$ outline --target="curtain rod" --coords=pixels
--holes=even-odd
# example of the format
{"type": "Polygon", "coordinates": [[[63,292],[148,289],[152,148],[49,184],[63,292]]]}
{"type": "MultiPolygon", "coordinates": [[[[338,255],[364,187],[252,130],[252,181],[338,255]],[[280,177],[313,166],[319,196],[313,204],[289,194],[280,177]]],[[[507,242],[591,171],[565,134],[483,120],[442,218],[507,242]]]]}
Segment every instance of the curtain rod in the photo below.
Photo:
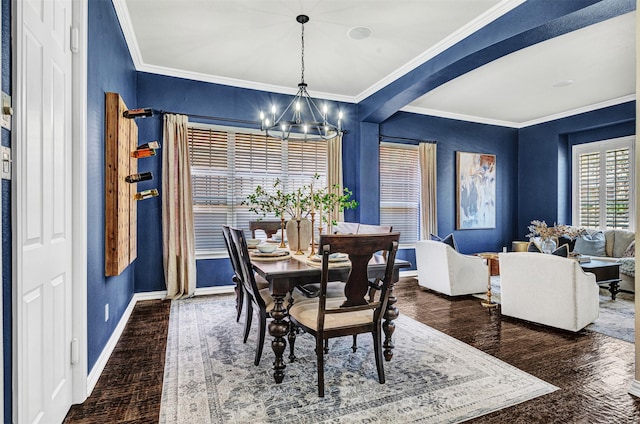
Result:
{"type": "Polygon", "coordinates": [[[212,116],[187,113],[169,111],[163,110],[159,110],[158,113],[163,114],[179,114],[186,115],[193,118],[197,118],[218,121],[231,122],[236,123],[247,124],[252,125],[257,127],[261,126],[259,121],[253,121],[236,119],[219,117],[212,116]]]}
{"type": "Polygon", "coordinates": [[[410,138],[405,137],[389,136],[380,134],[379,137],[379,141],[389,140],[408,141],[420,143],[438,144],[436,140],[426,140],[410,138]]]}

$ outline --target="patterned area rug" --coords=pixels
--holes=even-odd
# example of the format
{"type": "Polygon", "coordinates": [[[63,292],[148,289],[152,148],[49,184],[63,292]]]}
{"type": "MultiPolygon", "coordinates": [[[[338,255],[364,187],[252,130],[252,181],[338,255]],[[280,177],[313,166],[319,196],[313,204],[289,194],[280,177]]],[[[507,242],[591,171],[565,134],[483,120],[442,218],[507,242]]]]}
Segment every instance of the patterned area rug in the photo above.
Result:
{"type": "MultiPolygon", "coordinates": [[[[611,295],[607,287],[600,286],[600,309],[598,319],[594,322],[586,327],[587,330],[597,332],[626,341],[631,343],[635,343],[635,295],[632,293],[621,292],[617,294],[615,301],[611,299],[611,295]]],[[[499,276],[491,276],[492,294],[492,301],[500,304],[500,280],[499,276]]],[[[482,299],[486,299],[486,294],[479,294],[474,296],[482,299]]]]}
{"type": "Polygon", "coordinates": [[[556,391],[556,387],[444,334],[402,315],[396,321],[394,359],[384,363],[387,384],[378,384],[370,337],[360,335],[356,354],[351,351],[351,337],[331,339],[329,353],[325,358],[325,398],[317,397],[315,343],[312,337],[302,334],[296,339],[296,362],[287,364],[284,381],[278,385],[274,384],[272,367],[273,354],[268,333],[261,362],[256,368],[253,364],[257,327],[253,328],[247,344],[242,343],[242,324],[235,322],[234,298],[227,296],[204,296],[172,302],[160,418],[161,423],[303,423],[400,422],[457,423],[556,391]]]}

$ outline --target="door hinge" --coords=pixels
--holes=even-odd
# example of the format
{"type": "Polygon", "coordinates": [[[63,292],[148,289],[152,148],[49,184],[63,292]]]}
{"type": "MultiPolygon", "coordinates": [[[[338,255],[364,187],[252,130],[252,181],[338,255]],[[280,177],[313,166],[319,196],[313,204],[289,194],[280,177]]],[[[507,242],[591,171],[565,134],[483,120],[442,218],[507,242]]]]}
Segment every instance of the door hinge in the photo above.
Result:
{"type": "Polygon", "coordinates": [[[78,27],[71,27],[70,30],[70,48],[72,53],[78,53],[79,51],[79,32],[78,27]]]}
{"type": "Polygon", "coordinates": [[[77,338],[73,338],[71,342],[71,364],[74,365],[78,363],[79,361],[79,342],[77,338]]]}

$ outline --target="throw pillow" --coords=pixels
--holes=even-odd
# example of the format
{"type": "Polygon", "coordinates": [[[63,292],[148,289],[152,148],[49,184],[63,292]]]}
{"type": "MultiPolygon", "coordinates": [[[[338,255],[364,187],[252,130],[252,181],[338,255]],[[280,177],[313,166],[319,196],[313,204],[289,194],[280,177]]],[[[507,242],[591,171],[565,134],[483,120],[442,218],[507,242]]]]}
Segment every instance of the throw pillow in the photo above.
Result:
{"type": "Polygon", "coordinates": [[[574,248],[574,252],[584,255],[595,256],[606,256],[605,249],[605,237],[603,231],[594,231],[596,232],[587,233],[583,234],[576,239],[576,243],[574,248]]]}
{"type": "Polygon", "coordinates": [[[430,234],[431,240],[442,242],[449,245],[456,251],[458,251],[457,245],[454,238],[453,233],[451,233],[444,238],[440,238],[439,236],[432,234],[430,234]]]}
{"type": "Polygon", "coordinates": [[[569,252],[575,251],[574,250],[576,242],[576,238],[572,238],[568,236],[564,235],[562,235],[558,237],[558,245],[561,246],[567,243],[569,252]]]}
{"type": "MultiPolygon", "coordinates": [[[[553,255],[564,257],[568,257],[569,252],[568,245],[569,244],[563,244],[552,252],[553,255]]],[[[528,247],[528,252],[541,253],[542,253],[538,246],[535,243],[531,242],[530,243],[528,247]]]]}
{"type": "Polygon", "coordinates": [[[622,257],[635,257],[635,240],[630,243],[630,244],[626,249],[623,254],[622,257]]]}

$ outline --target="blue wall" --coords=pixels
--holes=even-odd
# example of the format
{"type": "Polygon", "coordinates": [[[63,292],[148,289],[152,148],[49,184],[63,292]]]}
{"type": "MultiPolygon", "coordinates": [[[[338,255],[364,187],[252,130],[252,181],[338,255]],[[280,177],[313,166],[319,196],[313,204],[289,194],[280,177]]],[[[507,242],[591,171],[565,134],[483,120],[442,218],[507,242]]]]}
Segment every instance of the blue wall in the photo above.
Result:
{"type": "Polygon", "coordinates": [[[88,210],[87,259],[88,366],[89,372],[104,348],[134,294],[134,275],[135,261],[117,277],[105,277],[105,197],[104,184],[105,145],[104,140],[105,92],[118,92],[129,108],[137,108],[136,83],[136,72],[116,16],[111,0],[91,0],[88,6],[88,23],[89,27],[88,46],[87,152],[87,194],[88,210]],[[110,316],[108,321],[104,322],[104,308],[109,303],[110,316]]]}
{"type": "Polygon", "coordinates": [[[571,145],[631,135],[635,134],[635,101],[617,105],[521,129],[518,136],[519,141],[517,199],[518,208],[516,237],[524,240],[529,223],[534,219],[544,220],[548,223],[560,223],[571,224],[571,145]]]}

